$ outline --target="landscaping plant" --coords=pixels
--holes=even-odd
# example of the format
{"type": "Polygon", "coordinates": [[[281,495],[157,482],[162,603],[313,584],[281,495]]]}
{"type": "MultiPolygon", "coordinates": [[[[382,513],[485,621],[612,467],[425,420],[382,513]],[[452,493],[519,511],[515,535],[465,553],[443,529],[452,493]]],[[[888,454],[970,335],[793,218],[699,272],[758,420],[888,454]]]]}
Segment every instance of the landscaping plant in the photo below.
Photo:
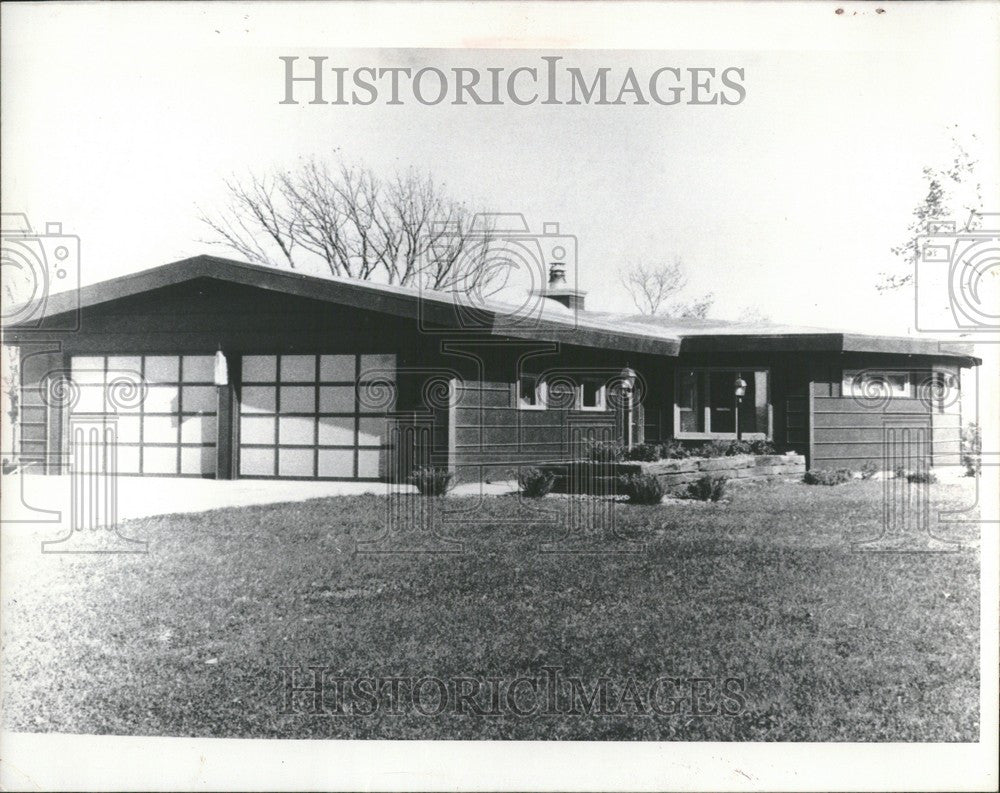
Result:
{"type": "Polygon", "coordinates": [[[725,476],[706,473],[694,481],[687,484],[687,495],[691,498],[703,501],[719,501],[725,493],[727,481],[725,476]]]}
{"type": "Polygon", "coordinates": [[[588,441],[586,445],[585,452],[586,458],[595,462],[620,462],[624,457],[626,450],[623,444],[610,441],[588,441]]]}
{"type": "Polygon", "coordinates": [[[725,456],[748,455],[764,455],[775,454],[775,448],[771,442],[763,439],[756,439],[751,441],[741,440],[715,440],[703,444],[695,450],[694,456],[711,458],[725,456]]]}
{"type": "Polygon", "coordinates": [[[908,483],[915,484],[929,484],[937,482],[937,476],[931,471],[919,471],[909,473],[906,477],[908,483]]]}
{"type": "Polygon", "coordinates": [[[776,453],[776,450],[772,442],[764,439],[756,439],[749,442],[750,450],[750,454],[757,455],[772,455],[776,453]]]}
{"type": "Polygon", "coordinates": [[[442,496],[448,492],[452,486],[453,473],[445,468],[428,466],[415,469],[410,476],[410,480],[422,495],[442,496]]]}
{"type": "Polygon", "coordinates": [[[873,460],[868,460],[862,467],[860,471],[861,477],[864,480],[868,480],[874,477],[879,470],[879,466],[873,460]]]}
{"type": "Polygon", "coordinates": [[[690,449],[682,443],[676,440],[672,440],[660,446],[660,455],[661,459],[681,459],[690,457],[692,453],[690,449]]]}
{"type": "Polygon", "coordinates": [[[819,470],[807,471],[803,476],[803,482],[810,485],[819,485],[834,486],[844,483],[853,479],[853,473],[850,469],[842,468],[829,470],[819,470]]]}
{"type": "Polygon", "coordinates": [[[655,462],[662,458],[659,444],[643,443],[625,451],[625,459],[632,461],[655,462]]]}
{"type": "Polygon", "coordinates": [[[659,504],[664,494],[663,485],[655,475],[649,474],[631,474],[619,478],[619,489],[622,494],[627,496],[630,503],[641,504],[659,504]]]}
{"type": "Polygon", "coordinates": [[[551,472],[532,467],[523,469],[519,472],[518,479],[522,495],[531,498],[538,498],[543,497],[551,491],[555,481],[555,475],[551,472]]]}
{"type": "Polygon", "coordinates": [[[961,444],[961,461],[966,470],[966,476],[975,477],[981,475],[982,459],[982,442],[981,427],[975,422],[968,424],[962,433],[961,444]]]}

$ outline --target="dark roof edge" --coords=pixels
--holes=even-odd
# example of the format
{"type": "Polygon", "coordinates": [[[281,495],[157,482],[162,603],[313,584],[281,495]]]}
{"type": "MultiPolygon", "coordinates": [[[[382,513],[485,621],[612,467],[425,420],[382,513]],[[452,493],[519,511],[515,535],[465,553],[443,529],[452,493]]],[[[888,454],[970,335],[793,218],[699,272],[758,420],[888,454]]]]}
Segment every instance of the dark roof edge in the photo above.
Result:
{"type": "Polygon", "coordinates": [[[848,352],[916,355],[957,360],[969,366],[982,364],[982,360],[972,355],[972,344],[944,342],[934,339],[829,332],[825,333],[779,334],[729,334],[686,336],[682,335],[681,354],[704,352],[848,352]]]}
{"type": "MultiPolygon", "coordinates": [[[[444,295],[434,299],[365,281],[331,280],[313,275],[243,262],[207,254],[202,254],[82,287],[78,291],[52,294],[45,304],[45,316],[53,316],[200,278],[213,278],[288,294],[414,318],[448,327],[462,327],[455,304],[444,295]]],[[[856,352],[919,355],[960,361],[965,366],[981,365],[982,360],[971,355],[971,346],[918,338],[881,336],[835,332],[752,334],[674,335],[650,334],[582,322],[577,324],[539,321],[517,329],[496,316],[489,331],[492,335],[549,341],[674,357],[680,354],[702,352],[856,352]]],[[[40,332],[31,324],[12,324],[4,329],[9,340],[18,341],[22,331],[40,332]]]]}

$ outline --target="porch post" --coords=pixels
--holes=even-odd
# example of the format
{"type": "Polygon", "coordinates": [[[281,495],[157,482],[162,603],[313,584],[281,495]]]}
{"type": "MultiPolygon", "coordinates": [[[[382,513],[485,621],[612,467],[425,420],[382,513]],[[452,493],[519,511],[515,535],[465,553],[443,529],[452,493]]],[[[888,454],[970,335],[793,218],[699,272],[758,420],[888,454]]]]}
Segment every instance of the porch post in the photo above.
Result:
{"type": "Polygon", "coordinates": [[[240,356],[225,354],[225,367],[226,381],[223,385],[217,382],[217,442],[216,479],[231,480],[238,478],[236,455],[236,445],[238,441],[236,426],[238,411],[235,383],[240,377],[240,356]]]}

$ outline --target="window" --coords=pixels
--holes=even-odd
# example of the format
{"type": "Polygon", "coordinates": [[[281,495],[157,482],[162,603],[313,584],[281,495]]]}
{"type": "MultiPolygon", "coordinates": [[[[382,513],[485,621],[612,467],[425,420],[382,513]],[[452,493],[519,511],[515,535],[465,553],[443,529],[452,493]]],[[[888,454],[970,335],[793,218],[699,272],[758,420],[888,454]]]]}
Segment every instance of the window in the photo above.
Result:
{"type": "Polygon", "coordinates": [[[861,370],[843,370],[842,395],[872,399],[887,396],[894,398],[908,398],[913,397],[911,372],[895,371],[861,370]]]}
{"type": "Polygon", "coordinates": [[[544,410],[546,406],[545,401],[545,385],[539,375],[522,373],[517,384],[517,404],[520,409],[531,410],[544,410]]]}
{"type": "Polygon", "coordinates": [[[744,439],[765,439],[772,435],[768,370],[708,368],[678,370],[675,382],[674,433],[677,438],[735,438],[738,432],[744,439]],[[746,382],[745,393],[738,401],[735,391],[738,378],[746,382]]]}
{"type": "Polygon", "coordinates": [[[580,410],[587,411],[604,411],[606,408],[606,385],[603,379],[596,377],[582,377],[578,386],[579,398],[578,406],[580,410]]]}

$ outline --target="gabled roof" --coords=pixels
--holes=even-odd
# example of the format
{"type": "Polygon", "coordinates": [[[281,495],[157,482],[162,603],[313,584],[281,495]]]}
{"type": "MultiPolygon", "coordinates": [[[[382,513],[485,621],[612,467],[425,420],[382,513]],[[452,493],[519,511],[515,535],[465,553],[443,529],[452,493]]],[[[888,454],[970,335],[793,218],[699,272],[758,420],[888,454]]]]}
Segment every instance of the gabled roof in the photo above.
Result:
{"type": "MultiPolygon", "coordinates": [[[[475,300],[463,294],[334,277],[322,277],[203,254],[47,297],[43,315],[50,317],[198,279],[208,278],[305,298],[416,319],[426,328],[474,328],[480,332],[498,336],[570,343],[576,345],[671,356],[689,352],[730,352],[755,351],[807,352],[811,351],[891,353],[949,358],[970,366],[982,362],[970,355],[969,345],[950,345],[931,339],[884,336],[815,328],[764,323],[741,324],[733,322],[630,315],[585,311],[572,311],[553,300],[534,300],[519,306],[499,299],[475,300]]],[[[28,326],[14,325],[5,329],[15,341],[28,326]]]]}

